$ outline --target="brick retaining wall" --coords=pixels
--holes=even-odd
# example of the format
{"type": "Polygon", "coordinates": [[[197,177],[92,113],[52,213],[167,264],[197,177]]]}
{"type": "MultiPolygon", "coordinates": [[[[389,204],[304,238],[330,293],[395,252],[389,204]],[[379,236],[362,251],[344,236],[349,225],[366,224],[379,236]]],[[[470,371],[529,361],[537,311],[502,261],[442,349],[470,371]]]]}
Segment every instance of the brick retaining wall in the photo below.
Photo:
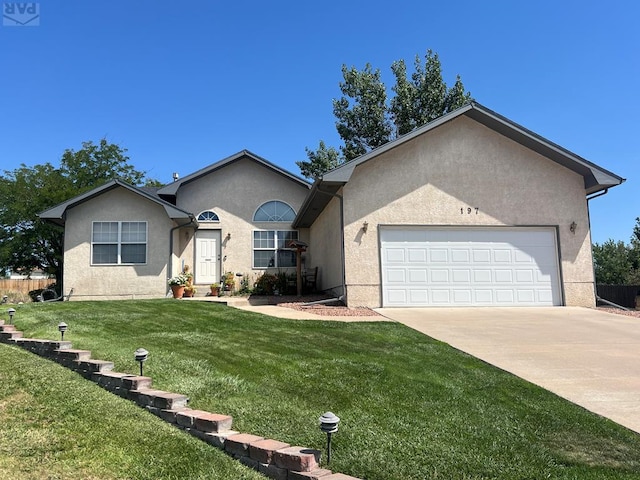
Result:
{"type": "Polygon", "coordinates": [[[73,349],[71,342],[27,338],[13,325],[6,325],[0,319],[0,342],[15,345],[65,366],[113,393],[136,403],[167,422],[222,450],[242,463],[270,478],[281,480],[361,480],[355,477],[339,473],[334,473],[319,466],[321,451],[298,446],[292,446],[286,443],[232,430],[232,416],[192,409],[187,406],[189,399],[185,395],[153,389],[150,377],[117,372],[113,372],[114,362],[91,359],[91,351],[73,349]]]}

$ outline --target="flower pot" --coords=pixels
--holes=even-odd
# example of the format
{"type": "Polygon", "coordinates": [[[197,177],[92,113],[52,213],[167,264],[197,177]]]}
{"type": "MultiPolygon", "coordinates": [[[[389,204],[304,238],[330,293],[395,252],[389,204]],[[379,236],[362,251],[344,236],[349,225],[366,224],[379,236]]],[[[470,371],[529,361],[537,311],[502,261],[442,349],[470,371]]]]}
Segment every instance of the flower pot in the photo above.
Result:
{"type": "Polygon", "coordinates": [[[183,297],[193,297],[195,292],[194,291],[193,289],[187,288],[184,290],[183,297]]]}
{"type": "Polygon", "coordinates": [[[184,285],[171,285],[172,292],[174,298],[182,298],[184,293],[185,287],[184,285]]]}
{"type": "Polygon", "coordinates": [[[211,294],[211,296],[219,296],[219,287],[212,287],[210,288],[211,294]]]}

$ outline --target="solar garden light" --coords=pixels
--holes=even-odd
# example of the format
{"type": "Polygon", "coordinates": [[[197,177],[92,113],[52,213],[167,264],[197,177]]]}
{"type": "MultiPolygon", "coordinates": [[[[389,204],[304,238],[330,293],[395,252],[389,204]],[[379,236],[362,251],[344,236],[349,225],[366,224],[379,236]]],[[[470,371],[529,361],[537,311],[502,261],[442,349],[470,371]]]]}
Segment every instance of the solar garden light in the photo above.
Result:
{"type": "Polygon", "coordinates": [[[9,308],[7,311],[7,312],[9,316],[9,323],[11,326],[13,319],[14,315],[16,311],[14,308],[9,308]]]}
{"type": "Polygon", "coordinates": [[[58,329],[61,335],[61,341],[64,341],[64,335],[67,330],[68,326],[65,322],[60,322],[58,325],[58,329]]]}
{"type": "Polygon", "coordinates": [[[143,348],[139,348],[134,352],[135,357],[135,361],[139,362],[140,366],[140,376],[143,376],[143,363],[147,360],[149,353],[148,351],[143,348]]]}
{"type": "Polygon", "coordinates": [[[323,414],[319,419],[320,425],[320,429],[327,434],[327,466],[330,462],[331,458],[331,437],[332,433],[336,433],[338,430],[338,424],[341,419],[330,411],[323,414]]]}

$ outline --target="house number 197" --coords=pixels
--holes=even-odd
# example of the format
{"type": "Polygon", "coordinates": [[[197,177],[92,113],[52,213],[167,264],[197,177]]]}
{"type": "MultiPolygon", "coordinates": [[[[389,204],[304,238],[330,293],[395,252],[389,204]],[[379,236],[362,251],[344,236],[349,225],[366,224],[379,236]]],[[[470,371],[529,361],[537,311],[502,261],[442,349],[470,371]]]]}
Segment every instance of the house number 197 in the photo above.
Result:
{"type": "Polygon", "coordinates": [[[479,207],[466,207],[468,208],[461,207],[460,210],[460,214],[465,214],[471,215],[474,211],[476,215],[479,213],[479,207]]]}

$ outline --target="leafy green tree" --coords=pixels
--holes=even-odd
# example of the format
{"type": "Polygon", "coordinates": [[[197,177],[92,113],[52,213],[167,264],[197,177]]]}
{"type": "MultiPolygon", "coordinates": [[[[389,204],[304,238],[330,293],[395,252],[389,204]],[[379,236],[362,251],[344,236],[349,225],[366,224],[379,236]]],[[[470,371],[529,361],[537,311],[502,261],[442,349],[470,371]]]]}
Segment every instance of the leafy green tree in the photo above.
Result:
{"type": "Polygon", "coordinates": [[[307,178],[313,179],[317,179],[324,173],[338,166],[341,162],[340,153],[333,147],[327,147],[324,141],[320,140],[318,149],[314,151],[307,148],[305,150],[309,161],[297,161],[296,163],[300,169],[302,175],[307,178]]]}
{"type": "Polygon", "coordinates": [[[593,255],[595,266],[595,271],[596,283],[617,285],[627,283],[632,273],[633,267],[630,252],[630,248],[622,241],[616,241],[609,239],[601,245],[597,243],[593,245],[593,255]]]}
{"type": "Polygon", "coordinates": [[[145,180],[145,174],[131,166],[125,149],[102,139],[97,146],[91,142],[84,142],[80,151],[65,150],[58,168],[49,163],[29,167],[23,164],[13,171],[5,171],[0,177],[0,265],[4,268],[28,273],[35,269],[41,269],[56,276],[59,286],[62,278],[63,228],[39,220],[37,214],[43,211],[102,184],[114,178],[118,178],[134,185],[141,185],[145,180]]]}
{"type": "Polygon", "coordinates": [[[630,259],[632,267],[632,271],[628,280],[629,284],[640,285],[640,217],[637,217],[633,232],[631,239],[630,250],[630,259]]]}
{"type": "MultiPolygon", "coordinates": [[[[378,69],[374,71],[368,62],[362,71],[342,65],[343,80],[339,82],[342,98],[333,100],[333,111],[336,118],[336,128],[344,144],[339,148],[343,158],[338,158],[338,163],[349,161],[368,152],[441,116],[462,106],[472,100],[470,93],[466,92],[459,74],[453,87],[448,89],[442,77],[442,67],[438,55],[431,50],[427,50],[423,64],[419,56],[415,57],[414,68],[409,79],[405,60],[399,60],[390,65],[395,78],[395,85],[391,88],[395,95],[387,102],[387,91],[378,69]]],[[[327,165],[333,165],[333,155],[328,160],[326,151],[313,151],[306,148],[309,162],[298,162],[304,176],[316,178],[327,170],[327,165]]]]}
{"type": "Polygon", "coordinates": [[[343,81],[339,84],[343,96],[339,99],[333,101],[333,111],[336,118],[336,128],[344,143],[340,148],[345,160],[349,161],[369,151],[386,143],[391,139],[392,129],[388,114],[386,102],[387,98],[386,87],[382,81],[379,68],[373,71],[371,65],[367,63],[363,71],[359,71],[354,67],[349,68],[345,65],[342,66],[343,81]]]}

